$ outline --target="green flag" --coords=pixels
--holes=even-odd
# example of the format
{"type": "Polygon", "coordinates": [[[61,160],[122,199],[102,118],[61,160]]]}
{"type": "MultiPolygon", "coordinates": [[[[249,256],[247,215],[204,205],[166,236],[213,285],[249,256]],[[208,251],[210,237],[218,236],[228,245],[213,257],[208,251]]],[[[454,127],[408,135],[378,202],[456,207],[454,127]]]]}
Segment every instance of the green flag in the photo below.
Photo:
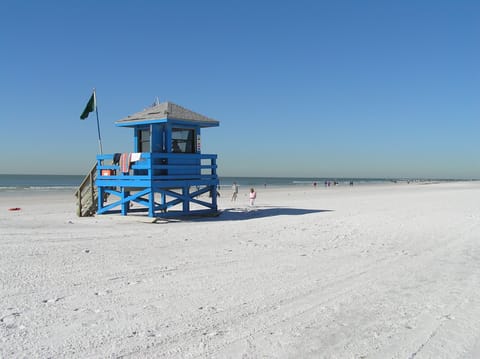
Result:
{"type": "Polygon", "coordinates": [[[81,121],[82,120],[86,119],[89,115],[89,113],[95,111],[96,105],[96,99],[95,92],[93,92],[85,108],[80,117],[81,121]]]}

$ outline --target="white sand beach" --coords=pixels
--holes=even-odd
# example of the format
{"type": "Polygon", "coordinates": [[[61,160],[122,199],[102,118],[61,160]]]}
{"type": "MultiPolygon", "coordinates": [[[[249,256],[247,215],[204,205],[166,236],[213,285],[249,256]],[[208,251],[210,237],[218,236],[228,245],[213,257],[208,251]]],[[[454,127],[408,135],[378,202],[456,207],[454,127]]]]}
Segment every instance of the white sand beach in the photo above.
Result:
{"type": "Polygon", "coordinates": [[[319,187],[259,188],[255,209],[248,208],[247,188],[241,188],[237,202],[231,203],[229,191],[223,191],[218,203],[223,212],[219,217],[153,223],[146,215],[106,215],[79,219],[75,214],[75,199],[71,193],[0,193],[0,358],[480,358],[480,182],[454,182],[448,183],[319,187]],[[9,211],[9,207],[20,207],[21,211],[9,211]]]}

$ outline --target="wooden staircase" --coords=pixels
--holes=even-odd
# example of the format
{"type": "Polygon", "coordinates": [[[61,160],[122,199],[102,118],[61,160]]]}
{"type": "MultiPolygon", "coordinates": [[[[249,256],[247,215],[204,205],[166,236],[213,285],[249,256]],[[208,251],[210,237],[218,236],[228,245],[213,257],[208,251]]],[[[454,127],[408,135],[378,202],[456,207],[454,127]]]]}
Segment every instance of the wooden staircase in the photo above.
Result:
{"type": "Polygon", "coordinates": [[[97,176],[97,164],[95,164],[88,174],[84,179],[76,191],[75,195],[77,199],[76,209],[77,216],[82,217],[93,216],[97,212],[98,206],[98,191],[95,185],[95,181],[97,176]]]}

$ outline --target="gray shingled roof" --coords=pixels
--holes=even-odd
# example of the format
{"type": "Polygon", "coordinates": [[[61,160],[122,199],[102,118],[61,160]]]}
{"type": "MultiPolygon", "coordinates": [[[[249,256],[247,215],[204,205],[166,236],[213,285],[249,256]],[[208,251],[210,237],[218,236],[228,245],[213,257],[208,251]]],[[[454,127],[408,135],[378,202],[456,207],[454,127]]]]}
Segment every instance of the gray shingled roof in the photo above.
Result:
{"type": "Polygon", "coordinates": [[[136,122],[140,122],[152,120],[162,120],[166,119],[175,120],[181,120],[199,122],[203,123],[206,126],[218,126],[220,122],[187,109],[171,102],[164,102],[119,120],[114,123],[118,125],[122,125],[135,124],[136,122]]]}

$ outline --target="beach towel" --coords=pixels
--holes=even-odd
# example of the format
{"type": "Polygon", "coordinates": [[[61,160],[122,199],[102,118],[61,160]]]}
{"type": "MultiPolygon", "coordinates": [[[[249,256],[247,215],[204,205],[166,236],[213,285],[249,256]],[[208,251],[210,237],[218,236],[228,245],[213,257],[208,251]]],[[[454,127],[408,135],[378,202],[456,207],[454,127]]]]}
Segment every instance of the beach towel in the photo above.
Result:
{"type": "Polygon", "coordinates": [[[118,165],[120,160],[121,154],[122,153],[114,153],[112,163],[114,165],[118,165]]]}
{"type": "Polygon", "coordinates": [[[130,168],[130,153],[122,153],[120,157],[120,161],[119,161],[121,173],[128,173],[130,168]]]}
{"type": "Polygon", "coordinates": [[[141,157],[141,153],[131,153],[130,160],[130,162],[134,162],[139,161],[141,157]]]}

